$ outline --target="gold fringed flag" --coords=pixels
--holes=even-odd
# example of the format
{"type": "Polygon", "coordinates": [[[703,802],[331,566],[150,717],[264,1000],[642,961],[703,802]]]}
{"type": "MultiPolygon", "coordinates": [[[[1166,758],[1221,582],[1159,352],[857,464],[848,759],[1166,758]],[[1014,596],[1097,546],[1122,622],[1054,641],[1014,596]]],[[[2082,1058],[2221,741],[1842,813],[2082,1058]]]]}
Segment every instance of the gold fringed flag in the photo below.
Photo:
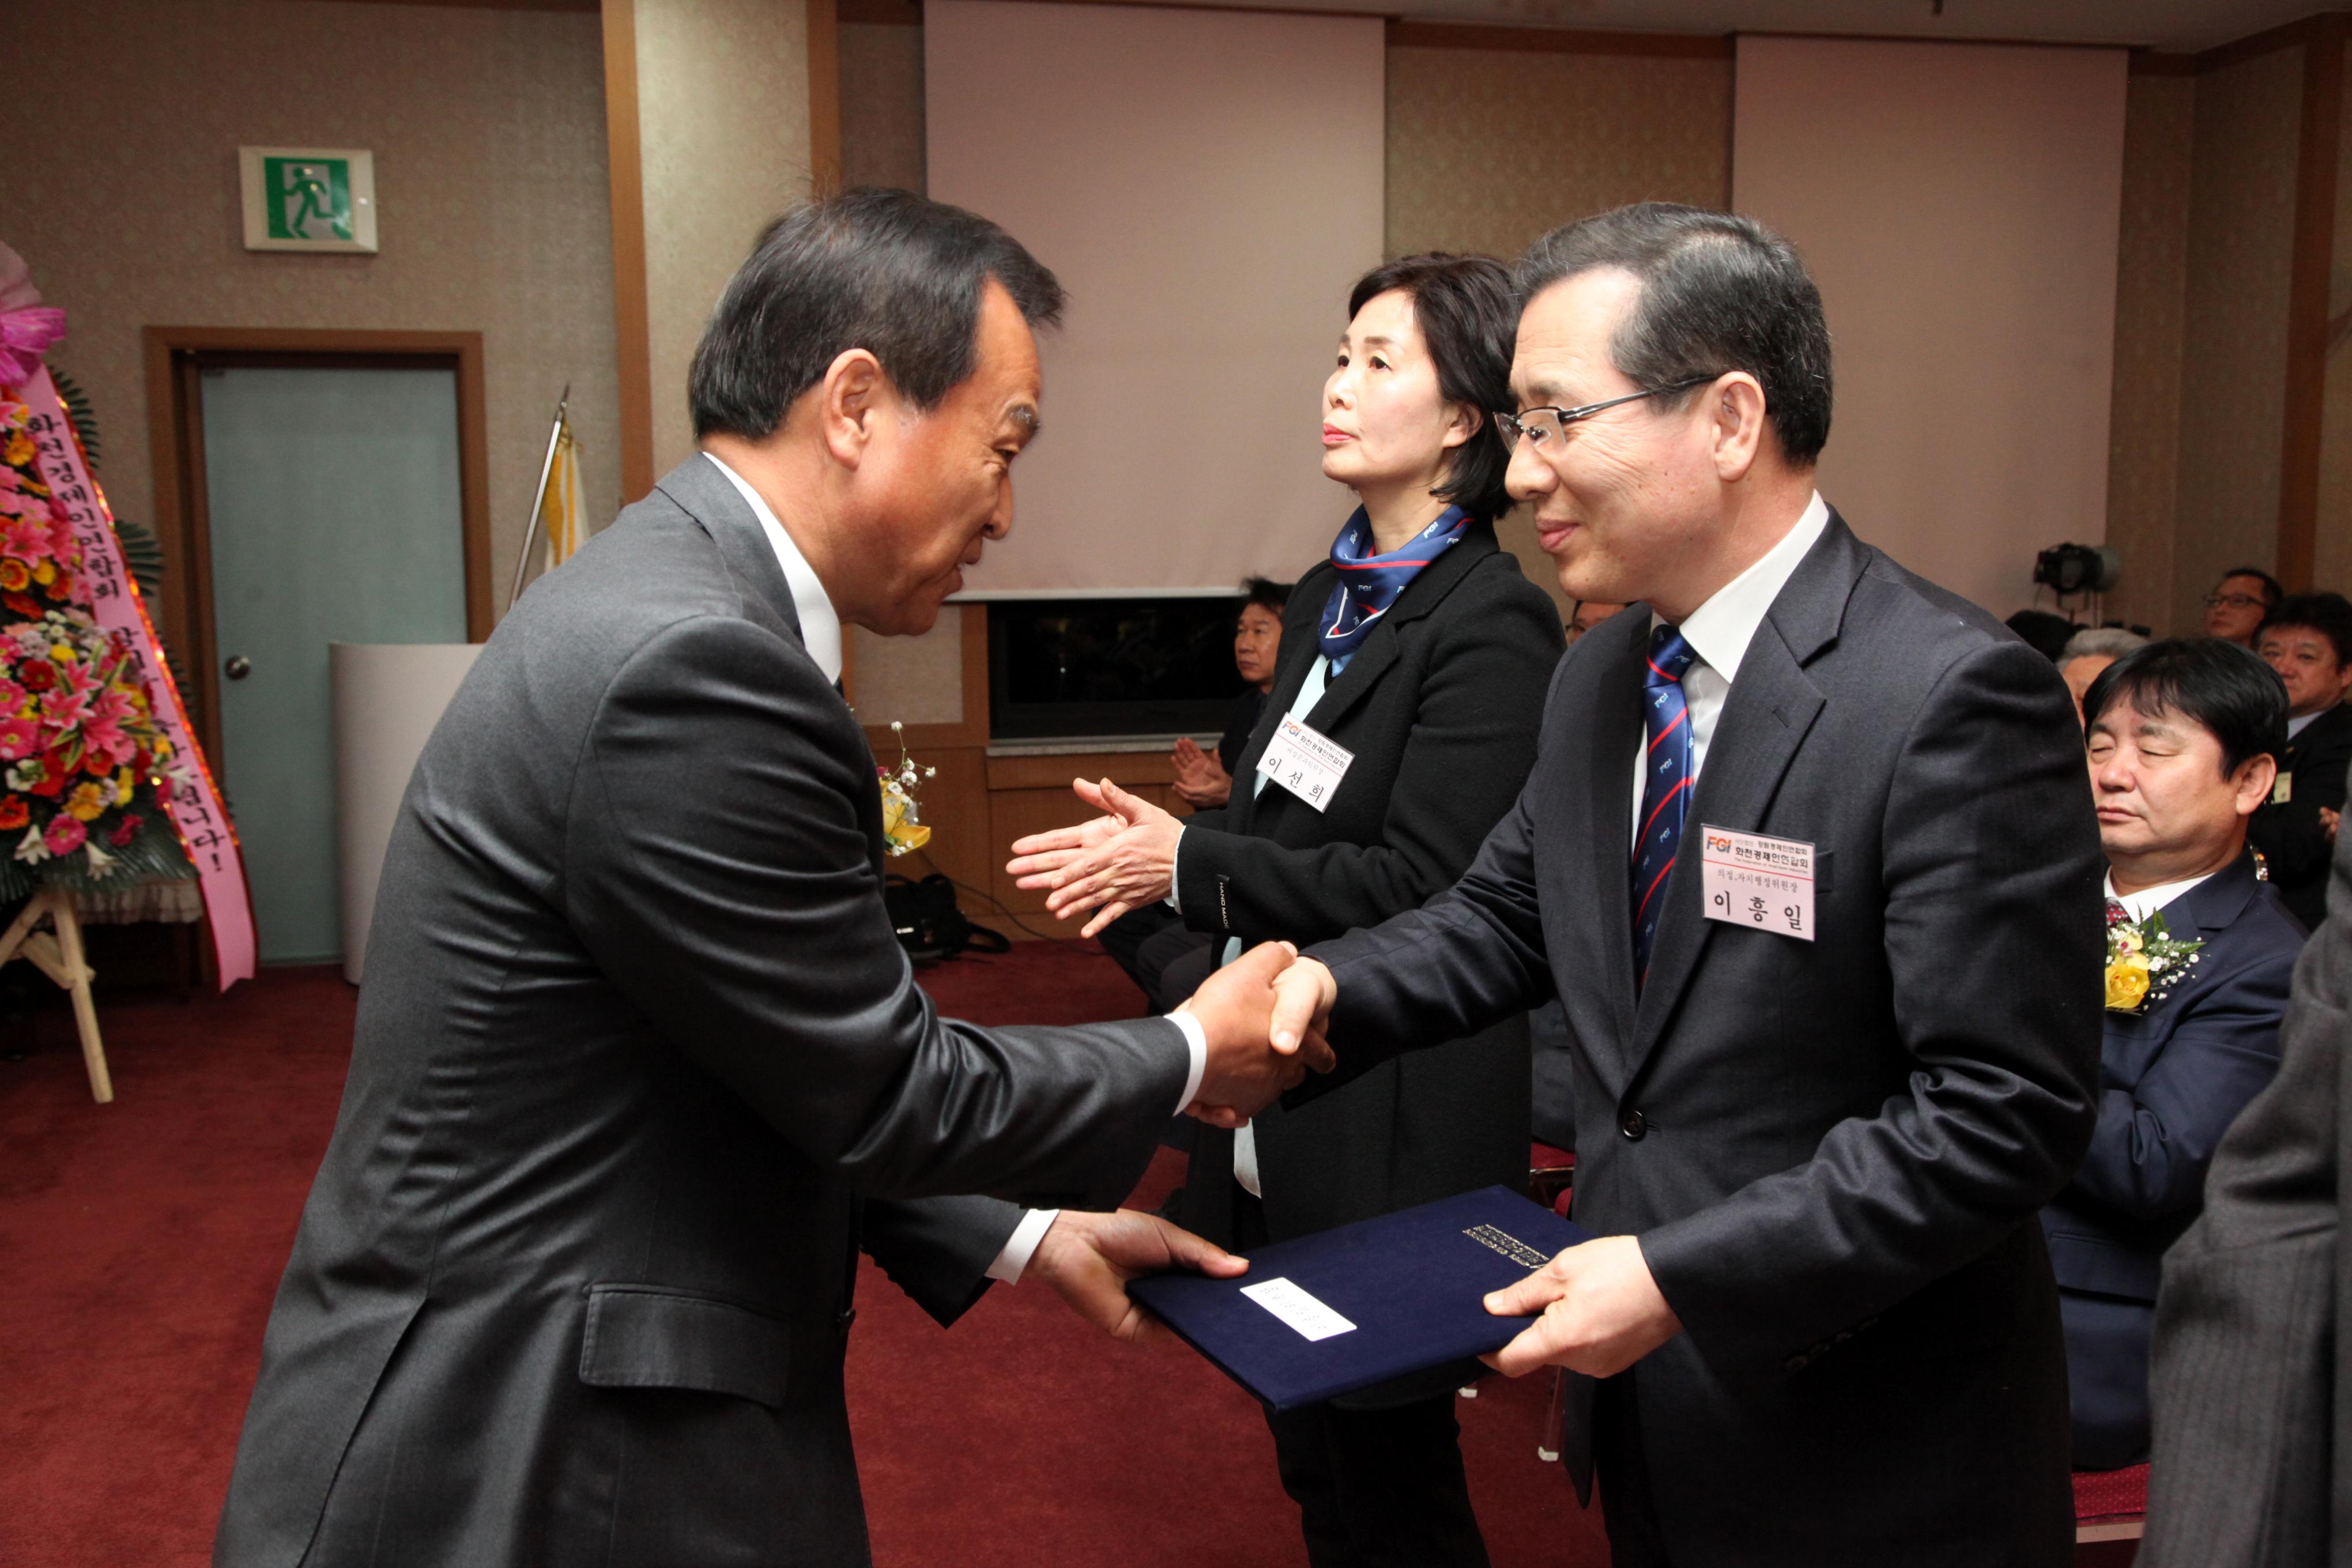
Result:
{"type": "Polygon", "coordinates": [[[565,413],[559,413],[554,445],[541,500],[540,522],[546,537],[546,568],[551,570],[567,561],[585,541],[586,531],[580,500],[576,441],[565,413]]]}

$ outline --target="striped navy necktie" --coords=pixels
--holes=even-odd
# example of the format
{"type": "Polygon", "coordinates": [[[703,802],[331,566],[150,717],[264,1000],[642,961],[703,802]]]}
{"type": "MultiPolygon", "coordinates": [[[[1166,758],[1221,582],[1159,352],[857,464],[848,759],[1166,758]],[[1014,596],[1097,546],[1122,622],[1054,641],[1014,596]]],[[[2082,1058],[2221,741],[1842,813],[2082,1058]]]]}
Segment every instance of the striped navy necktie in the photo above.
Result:
{"type": "Polygon", "coordinates": [[[1697,656],[1675,626],[1663,624],[1654,630],[1643,679],[1646,744],[1641,832],[1633,847],[1631,892],[1637,987],[1645,981],[1663,902],[1663,889],[1674,867],[1693,787],[1693,749],[1683,678],[1697,656]]]}

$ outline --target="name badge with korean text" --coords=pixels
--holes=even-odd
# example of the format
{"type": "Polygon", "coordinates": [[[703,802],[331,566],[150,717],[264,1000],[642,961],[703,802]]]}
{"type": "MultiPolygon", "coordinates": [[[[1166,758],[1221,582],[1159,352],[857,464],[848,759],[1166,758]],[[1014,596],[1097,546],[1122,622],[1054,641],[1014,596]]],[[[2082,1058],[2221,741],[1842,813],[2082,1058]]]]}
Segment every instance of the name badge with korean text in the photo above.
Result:
{"type": "Polygon", "coordinates": [[[1810,941],[1814,940],[1814,846],[1809,843],[1702,825],[1703,889],[1706,917],[1713,920],[1810,941]]]}
{"type": "Polygon", "coordinates": [[[1353,753],[1287,714],[1281,716],[1276,730],[1257,764],[1257,771],[1320,812],[1325,810],[1353,760],[1353,753]]]}
{"type": "Polygon", "coordinates": [[[2293,773],[2281,771],[2276,776],[2269,800],[2271,805],[2284,805],[2291,803],[2293,796],[2293,773]]]}

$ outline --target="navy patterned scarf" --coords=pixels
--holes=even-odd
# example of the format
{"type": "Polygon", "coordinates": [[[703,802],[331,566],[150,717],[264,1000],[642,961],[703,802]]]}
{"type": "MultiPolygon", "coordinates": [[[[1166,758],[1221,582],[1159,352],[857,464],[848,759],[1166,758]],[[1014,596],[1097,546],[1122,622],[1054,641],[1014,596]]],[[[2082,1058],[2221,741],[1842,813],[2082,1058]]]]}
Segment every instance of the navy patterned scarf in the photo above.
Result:
{"type": "Polygon", "coordinates": [[[1368,514],[1360,506],[1343,526],[1333,544],[1329,558],[1340,575],[1323,613],[1320,646],[1335,676],[1341,670],[1364,638],[1415,576],[1465,533],[1471,519],[1459,507],[1451,507],[1402,547],[1385,554],[1370,554],[1374,542],[1368,514]]]}

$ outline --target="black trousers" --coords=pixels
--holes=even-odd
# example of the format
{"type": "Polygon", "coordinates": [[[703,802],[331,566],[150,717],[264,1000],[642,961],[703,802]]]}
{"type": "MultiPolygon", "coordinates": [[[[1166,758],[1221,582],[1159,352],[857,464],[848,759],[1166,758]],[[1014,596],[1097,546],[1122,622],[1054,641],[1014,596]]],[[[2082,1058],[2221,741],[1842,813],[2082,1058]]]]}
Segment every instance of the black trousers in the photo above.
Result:
{"type": "Polygon", "coordinates": [[[1144,993],[1152,1014],[1166,1014],[1190,996],[1213,968],[1215,940],[1210,933],[1190,931],[1177,913],[1160,902],[1124,913],[1097,934],[1097,940],[1144,993]]]}
{"type": "MultiPolygon", "coordinates": [[[[1310,1568],[1486,1568],[1489,1561],[1468,1494],[1453,1394],[1448,1394],[1377,1410],[1349,1408],[1328,1403],[1286,1411],[1265,1410],[1284,1489],[1299,1507],[1310,1568]]],[[[1261,1203],[1242,1194],[1236,1214],[1236,1249],[1244,1253],[1266,1240],[1261,1203]]]]}

